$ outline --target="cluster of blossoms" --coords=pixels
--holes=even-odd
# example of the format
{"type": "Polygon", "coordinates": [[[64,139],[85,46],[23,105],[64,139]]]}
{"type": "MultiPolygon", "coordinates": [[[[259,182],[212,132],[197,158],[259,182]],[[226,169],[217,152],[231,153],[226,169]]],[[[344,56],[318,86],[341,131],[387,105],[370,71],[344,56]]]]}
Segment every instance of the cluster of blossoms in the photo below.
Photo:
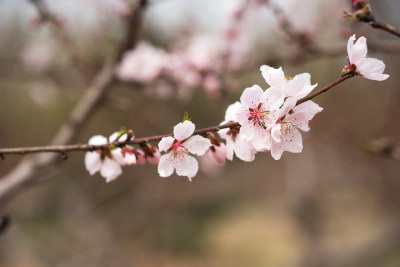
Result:
{"type": "MultiPolygon", "coordinates": [[[[151,163],[158,164],[158,172],[161,177],[167,177],[173,174],[174,169],[179,176],[186,176],[191,180],[197,173],[199,169],[197,159],[193,156],[202,156],[206,154],[215,164],[224,165],[226,159],[233,160],[233,155],[244,161],[250,162],[254,160],[257,152],[270,152],[274,160],[279,160],[284,152],[300,153],[303,148],[301,132],[309,132],[309,121],[318,113],[322,111],[321,107],[311,100],[310,94],[317,85],[311,84],[311,77],[309,73],[303,73],[292,77],[286,76],[282,69],[264,65],[260,67],[261,73],[269,87],[264,90],[257,84],[244,90],[239,101],[232,104],[226,110],[225,118],[220,127],[212,127],[212,131],[218,130],[219,136],[225,140],[225,145],[207,129],[196,131],[194,123],[189,120],[185,120],[174,127],[173,135],[163,137],[156,148],[147,143],[142,144],[143,151],[136,149],[126,144],[133,140],[132,132],[113,133],[108,140],[102,136],[94,136],[89,141],[90,145],[110,145],[93,152],[87,152],[85,159],[86,168],[92,175],[98,171],[109,181],[114,179],[121,174],[121,166],[144,163],[145,159],[151,163]],[[161,156],[159,151],[164,152],[161,156]]],[[[349,38],[347,47],[349,65],[344,68],[343,77],[361,76],[373,80],[381,81],[386,79],[390,76],[383,73],[385,66],[383,62],[377,59],[367,57],[366,37],[360,37],[355,44],[355,34],[349,38]]]]}

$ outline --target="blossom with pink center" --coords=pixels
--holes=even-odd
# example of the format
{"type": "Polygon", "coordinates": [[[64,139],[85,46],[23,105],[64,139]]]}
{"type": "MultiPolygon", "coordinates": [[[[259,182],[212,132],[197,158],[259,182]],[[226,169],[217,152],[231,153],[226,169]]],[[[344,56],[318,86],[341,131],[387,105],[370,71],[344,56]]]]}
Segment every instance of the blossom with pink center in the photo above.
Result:
{"type": "MultiPolygon", "coordinates": [[[[106,179],[106,183],[112,181],[122,174],[122,170],[121,166],[126,164],[120,147],[114,149],[110,149],[98,150],[91,152],[86,152],[85,157],[85,168],[89,171],[90,175],[93,175],[100,170],[100,174],[106,179]]],[[[115,140],[115,132],[107,141],[106,137],[99,135],[94,136],[89,139],[89,145],[104,145],[115,140]]]]}
{"type": "Polygon", "coordinates": [[[299,130],[307,132],[310,129],[308,125],[309,121],[318,113],[324,110],[311,100],[308,101],[296,106],[297,98],[292,97],[286,100],[279,113],[280,120],[271,128],[271,155],[276,160],[280,159],[284,151],[295,153],[300,153],[303,147],[301,134],[299,130]]]}
{"type": "MultiPolygon", "coordinates": [[[[222,129],[218,131],[219,136],[226,140],[226,158],[232,161],[234,153],[240,159],[244,161],[250,162],[254,160],[256,152],[257,152],[251,143],[244,138],[240,133],[239,126],[231,129],[229,128],[222,129]]],[[[242,106],[240,102],[236,102],[230,105],[226,110],[225,119],[220,125],[225,124],[229,122],[235,122],[237,121],[236,117],[236,113],[242,106]]]]}
{"type": "Polygon", "coordinates": [[[282,105],[284,100],[284,95],[280,87],[272,87],[264,92],[261,87],[257,85],[252,85],[254,86],[245,89],[240,98],[241,106],[236,113],[237,122],[241,125],[240,133],[246,140],[251,142],[254,148],[259,151],[270,149],[270,140],[269,129],[275,124],[279,117],[278,114],[279,109],[282,105]]]}
{"type": "Polygon", "coordinates": [[[168,63],[168,55],[164,50],[157,48],[150,44],[146,42],[142,41],[132,50],[125,53],[121,62],[116,71],[117,75],[121,80],[132,81],[136,81],[146,83],[150,82],[157,78],[162,72],[166,67],[168,63]]]}
{"type": "Polygon", "coordinates": [[[294,77],[293,78],[285,75],[281,67],[278,69],[276,69],[267,65],[264,65],[260,67],[262,75],[267,83],[272,87],[280,87],[283,92],[285,97],[295,97],[296,99],[300,99],[304,97],[310,93],[318,84],[311,85],[311,77],[309,73],[305,73],[299,74],[294,77]]]}
{"type": "Polygon", "coordinates": [[[161,177],[168,177],[176,170],[177,175],[182,176],[187,176],[190,180],[198,173],[198,161],[191,155],[196,155],[201,156],[206,152],[211,145],[210,140],[199,135],[192,136],[196,126],[190,121],[187,120],[174,126],[174,136],[164,137],[158,144],[160,151],[168,152],[161,156],[158,166],[158,172],[161,177]]]}
{"type": "Polygon", "coordinates": [[[384,73],[385,65],[382,61],[375,58],[370,58],[366,55],[368,51],[366,43],[366,38],[362,36],[354,43],[356,39],[355,33],[349,38],[347,47],[349,66],[344,70],[348,69],[356,72],[356,74],[363,76],[368,79],[379,81],[385,80],[390,76],[384,73]]]}

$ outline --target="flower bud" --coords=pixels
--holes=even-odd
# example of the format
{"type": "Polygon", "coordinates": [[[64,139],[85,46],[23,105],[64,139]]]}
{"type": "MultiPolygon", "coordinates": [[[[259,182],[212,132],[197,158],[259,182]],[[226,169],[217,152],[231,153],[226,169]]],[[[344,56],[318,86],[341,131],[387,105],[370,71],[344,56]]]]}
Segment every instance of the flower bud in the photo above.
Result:
{"type": "Polygon", "coordinates": [[[361,9],[362,8],[366,5],[368,4],[368,0],[352,0],[353,7],[357,9],[361,9]]]}
{"type": "Polygon", "coordinates": [[[135,153],[136,159],[136,164],[140,165],[144,165],[146,162],[146,158],[145,154],[142,150],[134,149],[133,150],[134,155],[135,153]]]}
{"type": "Polygon", "coordinates": [[[215,163],[219,165],[224,165],[226,161],[226,147],[224,143],[220,143],[219,146],[215,145],[210,147],[210,148],[207,153],[208,153],[209,158],[215,163]]]}
{"type": "Polygon", "coordinates": [[[127,147],[126,147],[122,149],[122,154],[124,163],[127,165],[132,165],[136,164],[136,157],[132,150],[127,147]]]}

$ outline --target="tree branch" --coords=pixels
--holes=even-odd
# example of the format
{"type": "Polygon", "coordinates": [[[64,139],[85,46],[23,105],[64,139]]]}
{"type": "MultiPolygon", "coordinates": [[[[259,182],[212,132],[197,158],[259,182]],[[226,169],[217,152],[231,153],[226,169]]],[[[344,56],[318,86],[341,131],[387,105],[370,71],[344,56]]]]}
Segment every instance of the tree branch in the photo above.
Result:
{"type": "MultiPolygon", "coordinates": [[[[170,133],[170,134],[159,135],[155,136],[144,137],[128,141],[117,141],[102,145],[77,144],[71,145],[65,145],[43,146],[37,147],[15,148],[8,148],[0,149],[0,155],[13,154],[22,154],[34,153],[51,152],[65,154],[66,152],[77,151],[92,151],[100,149],[108,149],[112,146],[122,147],[126,145],[138,145],[147,142],[151,142],[158,141],[165,137],[171,136],[174,134],[170,133]]],[[[327,91],[347,79],[354,76],[350,74],[351,75],[341,76],[333,82],[322,88],[297,101],[297,106],[327,91]]],[[[196,130],[193,134],[204,134],[208,132],[215,132],[221,129],[238,127],[241,125],[236,122],[230,122],[225,124],[196,130]]],[[[1,189],[0,191],[0,199],[1,197],[1,189]]],[[[1,188],[1,182],[0,184],[0,190],[1,188]]]]}
{"type": "MultiPolygon", "coordinates": [[[[87,89],[71,113],[69,118],[65,124],[61,126],[51,143],[64,145],[70,142],[80,128],[93,112],[97,105],[104,96],[107,90],[114,81],[115,68],[121,55],[128,49],[130,49],[134,46],[137,39],[129,41],[135,34],[132,33],[140,30],[140,19],[145,8],[147,1],[141,0],[141,5],[133,12],[131,16],[127,18],[127,23],[132,23],[127,26],[127,34],[122,42],[130,45],[121,45],[117,52],[117,55],[113,62],[106,63],[93,80],[91,84],[87,89]],[[137,17],[135,19],[131,17],[137,17]]],[[[58,157],[54,154],[44,154],[35,156],[28,157],[23,160],[11,171],[6,175],[0,179],[0,202],[18,191],[24,185],[35,179],[40,170],[56,161],[58,157]]],[[[57,152],[64,154],[66,153],[62,151],[57,152]]]]}

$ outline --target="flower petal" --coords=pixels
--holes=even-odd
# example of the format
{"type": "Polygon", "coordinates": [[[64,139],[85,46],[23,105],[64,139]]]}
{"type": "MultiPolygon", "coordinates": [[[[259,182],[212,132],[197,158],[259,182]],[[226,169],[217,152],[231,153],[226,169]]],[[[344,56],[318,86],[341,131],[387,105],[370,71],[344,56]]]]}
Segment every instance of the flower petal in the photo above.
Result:
{"type": "Polygon", "coordinates": [[[183,143],[183,146],[187,148],[189,152],[196,155],[201,156],[208,150],[211,145],[211,144],[210,140],[199,135],[195,135],[195,136],[190,137],[187,141],[183,143]]]}
{"type": "Polygon", "coordinates": [[[88,142],[89,145],[103,145],[108,143],[108,142],[107,138],[101,135],[97,135],[92,137],[91,137],[88,142]]]}
{"type": "Polygon", "coordinates": [[[236,102],[228,106],[228,107],[225,114],[225,122],[224,120],[223,124],[228,122],[231,121],[237,121],[236,117],[236,113],[238,110],[242,105],[240,102],[236,101],[236,102]]]}
{"type": "Polygon", "coordinates": [[[244,108],[253,108],[257,106],[261,101],[263,96],[263,90],[260,86],[256,85],[251,86],[253,87],[249,87],[244,90],[240,98],[241,103],[246,107],[244,108]]]}
{"type": "Polygon", "coordinates": [[[382,81],[388,78],[390,76],[386,74],[382,74],[385,68],[385,64],[380,60],[373,58],[366,58],[362,60],[361,60],[359,64],[357,66],[357,71],[365,77],[365,78],[373,80],[382,81]]]}
{"type": "Polygon", "coordinates": [[[273,142],[271,148],[271,155],[275,160],[279,160],[281,157],[284,151],[282,144],[283,143],[273,142]]]}
{"type": "Polygon", "coordinates": [[[269,132],[259,127],[255,127],[254,136],[251,143],[256,150],[259,151],[269,150],[271,145],[271,138],[269,132]]]}
{"type": "Polygon", "coordinates": [[[282,105],[284,101],[285,93],[284,95],[283,87],[271,87],[265,91],[262,97],[262,102],[265,106],[266,107],[271,110],[272,109],[277,109],[282,106],[282,105]]]}
{"type": "Polygon", "coordinates": [[[112,150],[111,149],[111,153],[112,155],[114,160],[121,165],[125,165],[125,161],[123,157],[121,148],[116,148],[112,150]]]}
{"type": "Polygon", "coordinates": [[[171,148],[171,147],[175,140],[173,137],[169,136],[167,137],[165,137],[161,139],[158,145],[158,147],[160,151],[166,151],[171,148]]]}
{"type": "Polygon", "coordinates": [[[210,148],[207,153],[210,159],[215,163],[219,165],[224,165],[226,161],[226,157],[227,155],[226,151],[226,147],[224,143],[220,143],[220,145],[218,146],[212,146],[214,147],[214,151],[210,148]]]}
{"type": "Polygon", "coordinates": [[[160,160],[158,166],[158,172],[161,178],[162,177],[167,177],[171,176],[174,170],[174,157],[172,154],[168,153],[169,154],[162,155],[160,158],[160,160]]]}
{"type": "Polygon", "coordinates": [[[290,97],[286,99],[279,111],[279,118],[280,118],[287,115],[291,109],[292,109],[296,106],[297,100],[295,97],[290,97]]]}
{"type": "Polygon", "coordinates": [[[298,153],[302,152],[303,145],[302,144],[302,138],[301,134],[298,129],[292,126],[290,129],[281,131],[283,134],[283,138],[282,142],[284,150],[294,153],[298,153]]]}
{"type": "Polygon", "coordinates": [[[286,87],[285,88],[285,96],[288,97],[295,97],[297,100],[302,98],[309,94],[317,85],[318,84],[312,85],[311,84],[311,77],[309,73],[301,73],[303,74],[296,75],[293,79],[288,82],[286,87]]]}
{"type": "Polygon", "coordinates": [[[240,134],[237,138],[235,143],[234,144],[234,151],[237,157],[242,160],[248,162],[250,162],[254,160],[255,158],[256,151],[251,144],[242,137],[240,134]]]}
{"type": "Polygon", "coordinates": [[[271,135],[273,142],[279,142],[277,143],[281,142],[281,134],[282,136],[281,129],[281,124],[279,124],[281,123],[277,124],[273,127],[272,127],[271,131],[271,135]]]}
{"type": "Polygon", "coordinates": [[[357,40],[355,44],[353,43],[356,39],[355,34],[354,35],[350,37],[348,41],[347,50],[349,58],[350,63],[358,66],[359,62],[366,57],[367,53],[367,51],[366,38],[362,36],[357,40]]]}
{"type": "Polygon", "coordinates": [[[283,71],[281,67],[278,69],[265,65],[264,65],[260,67],[260,68],[262,75],[264,78],[267,84],[268,84],[271,86],[276,86],[285,83],[285,76],[283,71]]]}
{"type": "Polygon", "coordinates": [[[106,178],[106,182],[110,182],[114,180],[120,175],[122,174],[122,170],[121,165],[117,162],[107,157],[103,160],[103,163],[100,170],[100,174],[105,178],[106,178]]]}
{"type": "Polygon", "coordinates": [[[177,140],[181,141],[190,137],[193,133],[195,129],[195,126],[193,122],[186,120],[186,121],[179,123],[175,126],[174,127],[174,136],[177,140]]]}
{"type": "Polygon", "coordinates": [[[85,161],[85,166],[90,175],[94,175],[95,173],[101,169],[102,162],[100,157],[100,153],[96,151],[93,152],[87,152],[86,151],[84,163],[85,161]]]}
{"type": "Polygon", "coordinates": [[[187,176],[190,180],[197,174],[198,170],[199,169],[197,160],[193,157],[189,155],[186,154],[176,159],[175,164],[176,171],[177,175],[182,176],[187,176]]]}

